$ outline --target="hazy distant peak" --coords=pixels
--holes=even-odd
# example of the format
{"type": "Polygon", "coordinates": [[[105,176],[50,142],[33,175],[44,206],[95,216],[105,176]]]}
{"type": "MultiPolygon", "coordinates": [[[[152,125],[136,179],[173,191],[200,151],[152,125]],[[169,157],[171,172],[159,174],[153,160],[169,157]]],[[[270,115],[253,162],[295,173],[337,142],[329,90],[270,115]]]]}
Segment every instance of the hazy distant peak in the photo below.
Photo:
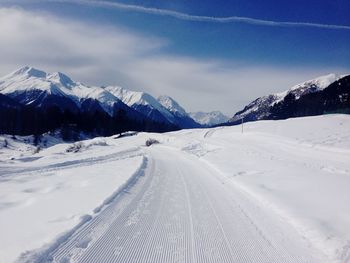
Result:
{"type": "Polygon", "coordinates": [[[197,122],[203,125],[208,126],[212,126],[218,124],[227,122],[229,119],[229,117],[228,117],[219,111],[205,112],[200,112],[192,112],[188,114],[197,122]]]}

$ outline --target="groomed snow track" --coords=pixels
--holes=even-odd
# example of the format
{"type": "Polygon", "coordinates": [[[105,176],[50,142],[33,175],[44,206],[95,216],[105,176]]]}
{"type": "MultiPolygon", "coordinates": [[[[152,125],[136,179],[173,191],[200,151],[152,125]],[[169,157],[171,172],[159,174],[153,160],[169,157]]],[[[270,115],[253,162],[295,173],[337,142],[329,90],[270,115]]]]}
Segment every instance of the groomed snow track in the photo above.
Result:
{"type": "Polygon", "coordinates": [[[306,242],[295,231],[263,206],[253,200],[250,196],[235,188],[218,175],[218,171],[191,155],[165,146],[158,145],[149,148],[149,157],[144,176],[140,176],[136,184],[128,189],[97,216],[77,230],[68,240],[60,245],[44,262],[206,262],[269,262],[320,262],[306,242]]]}

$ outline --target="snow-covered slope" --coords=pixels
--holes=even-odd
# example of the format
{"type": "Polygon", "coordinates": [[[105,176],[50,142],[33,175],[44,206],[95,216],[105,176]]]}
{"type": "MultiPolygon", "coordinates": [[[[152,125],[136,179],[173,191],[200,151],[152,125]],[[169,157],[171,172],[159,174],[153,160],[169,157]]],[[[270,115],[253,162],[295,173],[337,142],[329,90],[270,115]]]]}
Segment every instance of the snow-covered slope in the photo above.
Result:
{"type": "Polygon", "coordinates": [[[203,131],[201,139],[198,133],[182,132],[189,142],[182,148],[197,156],[201,160],[215,168],[224,178],[220,181],[226,185],[237,186],[262,206],[270,209],[288,225],[292,225],[309,244],[319,250],[319,255],[323,254],[327,257],[317,262],[349,262],[350,256],[350,225],[348,203],[350,199],[350,194],[348,190],[350,186],[350,115],[343,115],[337,114],[311,117],[295,118],[286,120],[253,122],[245,124],[243,135],[239,126],[217,128],[203,131]]]}
{"type": "Polygon", "coordinates": [[[232,122],[239,121],[243,118],[247,121],[264,119],[270,115],[270,111],[271,107],[285,99],[287,95],[294,95],[296,100],[303,96],[307,94],[314,93],[321,91],[328,87],[331,84],[343,77],[341,75],[333,74],[329,74],[299,84],[292,87],[288,90],[283,92],[269,95],[261,97],[255,100],[246,106],[243,110],[236,113],[234,117],[230,121],[232,122]]]}
{"type": "Polygon", "coordinates": [[[168,96],[164,95],[160,96],[159,96],[157,100],[162,106],[171,112],[176,116],[185,117],[183,116],[188,116],[184,108],[183,108],[172,98],[168,96]]]}
{"type": "Polygon", "coordinates": [[[342,75],[332,73],[327,75],[326,75],[310,80],[307,81],[294,86],[288,90],[284,92],[275,94],[278,99],[275,103],[279,102],[289,94],[291,93],[295,95],[296,99],[300,98],[303,95],[320,91],[328,87],[329,85],[343,77],[342,75]]]}
{"type": "Polygon", "coordinates": [[[130,107],[143,114],[149,118],[155,121],[175,123],[175,119],[173,115],[158,102],[154,97],[147,93],[143,92],[132,91],[116,86],[109,86],[104,89],[106,90],[118,98],[130,107]]]}
{"type": "Polygon", "coordinates": [[[219,111],[213,111],[211,112],[190,112],[189,114],[194,120],[202,125],[207,126],[211,126],[227,122],[229,119],[229,118],[219,111]]]}
{"type": "Polygon", "coordinates": [[[235,262],[240,263],[253,262],[348,263],[350,258],[350,224],[348,207],[350,202],[350,116],[337,114],[275,121],[250,122],[244,125],[244,133],[238,126],[209,129],[193,129],[161,134],[140,133],[131,137],[117,137],[100,138],[69,144],[60,143],[38,152],[22,138],[14,139],[10,136],[0,136],[0,262],[9,262],[53,262],[235,262]],[[143,146],[150,137],[160,142],[149,147],[143,146]]]}
{"type": "Polygon", "coordinates": [[[107,91],[100,87],[90,87],[78,82],[75,82],[61,72],[49,73],[30,67],[24,67],[0,79],[0,91],[1,93],[9,96],[22,104],[29,105],[34,105],[41,108],[46,103],[55,104],[61,108],[64,108],[67,104],[71,109],[75,106],[78,110],[86,99],[97,101],[100,105],[108,114],[113,115],[114,105],[121,105],[120,100],[107,91]]]}
{"type": "Polygon", "coordinates": [[[193,120],[185,110],[185,109],[178,104],[174,99],[168,96],[162,95],[164,96],[159,96],[157,100],[158,100],[160,104],[175,116],[175,123],[181,127],[188,128],[193,128],[200,127],[200,124],[193,120]]]}
{"type": "MultiPolygon", "coordinates": [[[[33,137],[18,137],[14,139],[9,136],[0,136],[0,190],[1,194],[0,207],[0,262],[5,263],[14,262],[23,252],[39,248],[45,249],[52,248],[56,242],[64,240],[65,236],[69,236],[74,228],[84,223],[99,214],[118,194],[123,189],[136,177],[143,164],[144,159],[140,148],[121,143],[112,138],[97,138],[72,144],[63,143],[52,146],[52,142],[56,139],[46,136],[42,139],[47,141],[47,145],[53,147],[43,148],[39,151],[32,144],[33,137]]],[[[40,252],[37,250],[36,258],[28,262],[39,262],[40,252]]]]}

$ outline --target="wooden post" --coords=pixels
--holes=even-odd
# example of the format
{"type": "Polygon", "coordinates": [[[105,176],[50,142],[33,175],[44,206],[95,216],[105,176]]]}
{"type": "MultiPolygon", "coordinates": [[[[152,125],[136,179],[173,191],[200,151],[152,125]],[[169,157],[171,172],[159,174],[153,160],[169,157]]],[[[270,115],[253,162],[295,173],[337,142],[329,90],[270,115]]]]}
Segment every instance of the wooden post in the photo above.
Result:
{"type": "Polygon", "coordinates": [[[241,119],[241,131],[243,135],[243,129],[244,117],[241,119]]]}

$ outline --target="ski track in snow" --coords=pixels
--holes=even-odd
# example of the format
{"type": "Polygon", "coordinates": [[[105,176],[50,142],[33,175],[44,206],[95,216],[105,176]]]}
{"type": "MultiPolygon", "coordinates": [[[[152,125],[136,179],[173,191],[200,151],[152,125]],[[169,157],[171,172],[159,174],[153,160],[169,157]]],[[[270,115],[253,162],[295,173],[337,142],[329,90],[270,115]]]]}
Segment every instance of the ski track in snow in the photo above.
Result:
{"type": "Polygon", "coordinates": [[[72,167],[91,166],[95,165],[99,163],[104,163],[113,161],[126,159],[142,155],[141,154],[138,148],[133,148],[135,149],[126,150],[119,152],[101,156],[97,157],[92,157],[80,159],[69,161],[65,161],[58,163],[52,164],[45,166],[25,168],[22,167],[18,168],[6,167],[1,167],[3,175],[0,176],[0,180],[8,180],[5,178],[12,174],[20,175],[23,174],[27,175],[31,173],[35,174],[40,173],[44,173],[56,171],[72,167]]]}
{"type": "Polygon", "coordinates": [[[5,154],[1,165],[2,201],[0,207],[2,227],[2,255],[8,256],[9,260],[0,258],[0,262],[9,262],[19,256],[17,262],[66,262],[285,262],[350,263],[349,221],[347,205],[349,201],[349,146],[349,116],[336,115],[322,117],[302,118],[283,121],[246,123],[242,134],[240,126],[225,128],[186,130],[163,134],[141,133],[133,137],[121,139],[108,138],[85,142],[81,151],[75,153],[67,152],[68,145],[60,144],[42,151],[37,155],[18,155],[16,149],[24,149],[25,145],[9,140],[13,147],[1,149],[5,154]],[[144,142],[150,138],[156,139],[161,143],[144,148],[144,142]],[[12,155],[21,158],[10,159],[12,155]]]}
{"type": "Polygon", "coordinates": [[[125,194],[116,199],[104,210],[97,216],[78,229],[69,239],[64,242],[45,259],[38,262],[105,262],[323,262],[318,258],[314,258],[310,255],[312,250],[298,234],[281,220],[253,201],[240,190],[229,188],[215,176],[216,171],[193,156],[167,146],[150,147],[148,165],[144,175],[140,177],[134,186],[124,190],[125,194]]]}

